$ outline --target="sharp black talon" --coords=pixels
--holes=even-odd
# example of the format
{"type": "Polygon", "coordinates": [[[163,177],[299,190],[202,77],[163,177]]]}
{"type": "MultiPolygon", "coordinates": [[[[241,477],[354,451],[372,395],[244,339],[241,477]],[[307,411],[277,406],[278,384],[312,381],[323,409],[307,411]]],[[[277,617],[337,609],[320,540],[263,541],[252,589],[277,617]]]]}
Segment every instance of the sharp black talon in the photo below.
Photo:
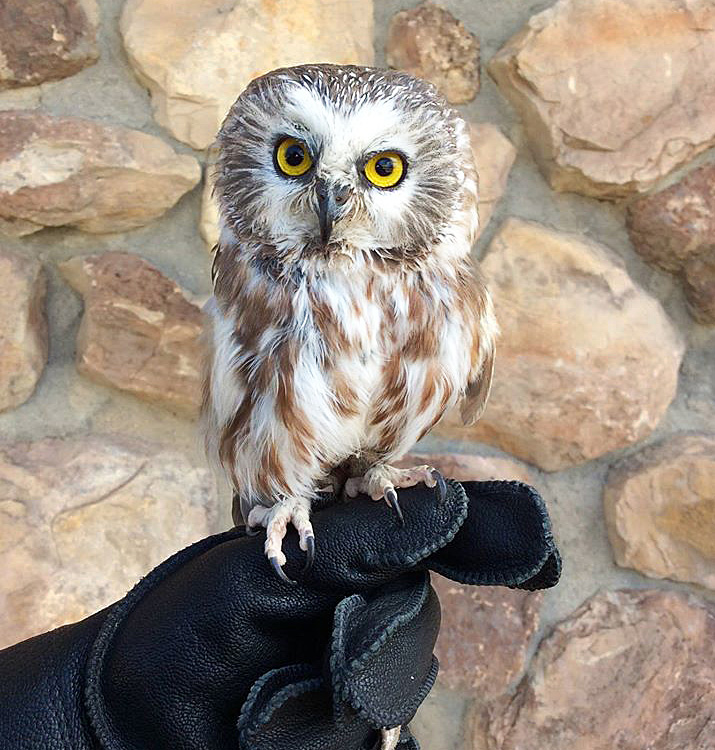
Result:
{"type": "Polygon", "coordinates": [[[255,526],[249,526],[246,524],[245,528],[245,532],[247,536],[254,536],[258,535],[262,531],[262,527],[255,526]]]}
{"type": "Polygon", "coordinates": [[[296,582],[289,578],[284,571],[282,567],[279,563],[277,557],[270,557],[269,560],[273,569],[279,578],[285,583],[289,585],[296,585],[296,582]]]}
{"type": "Polygon", "coordinates": [[[437,485],[439,501],[440,504],[444,503],[446,499],[447,495],[447,487],[445,479],[439,471],[435,469],[431,469],[431,476],[435,479],[437,485]]]}
{"type": "Polygon", "coordinates": [[[303,574],[309,572],[313,565],[315,557],[315,538],[309,535],[306,539],[306,544],[307,548],[306,553],[306,561],[302,571],[303,574]]]}
{"type": "Polygon", "coordinates": [[[388,488],[384,494],[386,499],[390,504],[394,510],[396,514],[401,525],[405,524],[403,513],[399,503],[397,494],[394,488],[388,488]]]}

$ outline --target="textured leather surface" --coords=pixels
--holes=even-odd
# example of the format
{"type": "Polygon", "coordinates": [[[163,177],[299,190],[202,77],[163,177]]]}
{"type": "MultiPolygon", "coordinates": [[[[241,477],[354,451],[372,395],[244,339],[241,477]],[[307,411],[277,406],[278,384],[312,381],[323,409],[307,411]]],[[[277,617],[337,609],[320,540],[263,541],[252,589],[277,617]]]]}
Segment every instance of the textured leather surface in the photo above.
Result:
{"type": "MultiPolygon", "coordinates": [[[[402,527],[386,505],[361,499],[345,504],[328,505],[313,516],[317,542],[316,566],[305,576],[299,574],[303,559],[293,532],[286,538],[287,573],[300,582],[291,588],[276,578],[263,557],[263,535],[248,538],[241,528],[200,541],[166,561],[146,577],[119,603],[87,620],[0,652],[0,748],[199,750],[248,747],[258,750],[346,750],[368,748],[376,741],[375,727],[407,722],[435,678],[432,648],[438,627],[438,606],[424,571],[433,568],[457,580],[532,588],[555,584],[560,566],[543,503],[534,490],[518,483],[467,483],[468,499],[461,486],[450,482],[447,500],[440,504],[432,490],[422,487],[399,492],[406,523],[402,527]]],[[[405,730],[399,750],[416,750],[416,745],[405,730]]]]}
{"type": "Polygon", "coordinates": [[[25,641],[13,647],[0,651],[0,748],[10,750],[84,750],[95,747],[83,703],[84,666],[90,649],[106,613],[106,609],[83,621],[25,641]]]}

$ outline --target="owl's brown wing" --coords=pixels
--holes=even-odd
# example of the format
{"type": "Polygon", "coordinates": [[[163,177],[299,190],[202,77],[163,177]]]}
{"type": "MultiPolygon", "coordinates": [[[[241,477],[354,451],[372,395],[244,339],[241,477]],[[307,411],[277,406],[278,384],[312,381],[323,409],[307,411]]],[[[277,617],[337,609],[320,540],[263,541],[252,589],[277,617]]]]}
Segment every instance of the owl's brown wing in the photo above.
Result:
{"type": "Polygon", "coordinates": [[[465,425],[473,425],[483,414],[491,388],[495,358],[495,350],[492,346],[487,353],[475,377],[468,383],[460,408],[462,420],[465,425]]]}

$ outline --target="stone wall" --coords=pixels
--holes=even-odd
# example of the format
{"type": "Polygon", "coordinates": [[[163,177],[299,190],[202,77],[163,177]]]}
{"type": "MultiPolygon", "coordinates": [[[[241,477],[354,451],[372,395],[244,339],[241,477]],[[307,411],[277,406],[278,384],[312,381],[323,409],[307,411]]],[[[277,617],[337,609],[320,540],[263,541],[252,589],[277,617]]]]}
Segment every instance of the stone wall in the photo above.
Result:
{"type": "Polygon", "coordinates": [[[206,469],[196,431],[200,306],[210,290],[209,264],[215,217],[205,175],[212,137],[227,107],[250,78],[275,66],[315,60],[389,64],[433,79],[470,122],[480,176],[482,231],[476,250],[492,287],[502,331],[491,405],[477,427],[465,429],[451,416],[416,448],[456,478],[510,477],[532,482],[548,501],[565,561],[562,583],[546,594],[466,588],[437,579],[444,612],[440,681],[414,723],[426,750],[632,749],[703,750],[715,747],[713,637],[715,633],[715,113],[715,5],[709,0],[456,0],[414,9],[411,0],[231,0],[6,0],[0,7],[0,562],[0,647],[89,613],[121,596],[136,579],[177,548],[230,524],[228,495],[206,469]]]}

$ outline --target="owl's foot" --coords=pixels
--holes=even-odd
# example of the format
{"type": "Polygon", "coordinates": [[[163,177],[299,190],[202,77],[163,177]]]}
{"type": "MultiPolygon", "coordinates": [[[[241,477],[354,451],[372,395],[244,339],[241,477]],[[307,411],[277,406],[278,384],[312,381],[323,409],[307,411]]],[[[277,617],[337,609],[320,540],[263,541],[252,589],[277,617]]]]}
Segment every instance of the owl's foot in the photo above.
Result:
{"type": "Polygon", "coordinates": [[[385,464],[377,464],[368,470],[363,477],[357,477],[348,479],[345,485],[345,491],[348,496],[353,497],[360,493],[366,494],[376,501],[383,499],[393,508],[401,523],[405,522],[398,498],[396,488],[405,488],[414,486],[421,482],[430,487],[437,487],[440,503],[445,500],[447,492],[446,483],[440,472],[432,467],[425,465],[407,469],[395,468],[385,464]]]}
{"type": "Polygon", "coordinates": [[[304,574],[312,567],[315,556],[315,541],[313,528],[310,519],[310,501],[296,500],[283,500],[268,508],[261,506],[255,506],[251,509],[247,522],[247,529],[253,529],[257,527],[264,527],[266,531],[265,553],[279,578],[286,583],[293,585],[297,583],[289,578],[283,569],[286,562],[286,558],[282,550],[282,543],[287,531],[287,527],[290,522],[299,533],[299,547],[306,552],[306,560],[303,570],[304,574]]]}

